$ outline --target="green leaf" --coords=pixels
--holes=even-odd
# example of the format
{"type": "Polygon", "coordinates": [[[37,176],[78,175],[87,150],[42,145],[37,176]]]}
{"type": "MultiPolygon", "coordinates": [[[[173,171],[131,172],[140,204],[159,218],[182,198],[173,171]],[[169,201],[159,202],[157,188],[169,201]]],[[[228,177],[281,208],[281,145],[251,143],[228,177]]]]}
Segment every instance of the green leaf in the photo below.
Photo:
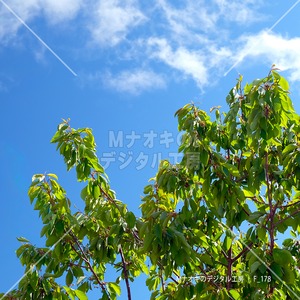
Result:
{"type": "Polygon", "coordinates": [[[47,176],[54,178],[57,180],[58,180],[58,179],[57,175],[52,173],[48,173],[47,176]]]}
{"type": "Polygon", "coordinates": [[[277,277],[272,274],[272,278],[273,276],[275,280],[278,280],[278,278],[282,278],[283,274],[283,270],[281,266],[275,263],[272,263],[270,267],[270,268],[277,276],[277,277]]]}
{"type": "Polygon", "coordinates": [[[135,225],[136,219],[135,215],[131,212],[127,212],[125,218],[126,221],[129,228],[132,229],[135,225]]]}
{"type": "Polygon", "coordinates": [[[229,292],[231,296],[232,296],[234,300],[241,300],[242,299],[241,296],[237,290],[232,290],[232,288],[229,292]]]}
{"type": "Polygon", "coordinates": [[[226,236],[223,243],[224,250],[227,251],[230,249],[232,240],[230,237],[226,236]]]}
{"type": "Polygon", "coordinates": [[[109,288],[109,290],[115,292],[113,293],[119,295],[121,294],[121,290],[120,286],[116,283],[112,282],[110,282],[107,284],[109,288]]]}
{"type": "Polygon", "coordinates": [[[69,269],[66,276],[66,285],[69,286],[72,284],[73,280],[74,276],[73,278],[73,274],[71,270],[69,269]]]}
{"type": "Polygon", "coordinates": [[[258,239],[261,240],[265,240],[266,238],[266,229],[262,227],[258,227],[257,230],[258,239]]]}
{"type": "Polygon", "coordinates": [[[82,292],[84,291],[78,290],[73,291],[75,292],[76,296],[79,300],[88,300],[88,298],[86,294],[87,293],[82,292]]]}
{"type": "Polygon", "coordinates": [[[279,249],[275,248],[277,249],[273,249],[273,258],[275,262],[276,263],[282,266],[285,266],[293,262],[293,258],[290,252],[291,251],[289,251],[285,249],[279,249]]]}
{"type": "Polygon", "coordinates": [[[282,244],[283,244],[283,246],[287,247],[291,245],[293,243],[293,239],[292,238],[288,238],[284,240],[282,244]]]}
{"type": "Polygon", "coordinates": [[[251,273],[255,273],[256,270],[260,267],[261,263],[260,261],[255,261],[250,267],[250,269],[251,273]]]}
{"type": "Polygon", "coordinates": [[[36,270],[32,272],[30,278],[30,283],[31,287],[35,290],[37,288],[39,277],[37,272],[36,270]]]}
{"type": "Polygon", "coordinates": [[[248,220],[250,223],[255,224],[261,216],[263,216],[265,213],[257,211],[252,213],[251,213],[248,218],[248,220]]]}
{"type": "Polygon", "coordinates": [[[58,125],[58,130],[61,131],[62,131],[68,128],[68,124],[67,124],[64,122],[58,125]]]}
{"type": "Polygon", "coordinates": [[[282,278],[286,283],[290,284],[294,284],[295,280],[295,274],[294,269],[290,269],[289,267],[283,267],[284,275],[283,273],[283,278],[282,278]]]}
{"type": "Polygon", "coordinates": [[[98,199],[101,193],[100,191],[100,187],[97,185],[96,184],[93,188],[93,195],[94,199],[98,199]]]}
{"type": "Polygon", "coordinates": [[[46,246],[49,247],[54,245],[59,239],[57,236],[53,235],[49,237],[46,241],[46,246]]]}
{"type": "Polygon", "coordinates": [[[29,243],[29,240],[23,237],[18,237],[17,240],[21,242],[29,243]]]}
{"type": "Polygon", "coordinates": [[[167,184],[167,191],[169,192],[173,192],[176,186],[177,181],[177,177],[175,175],[171,175],[168,179],[167,184]]]}
{"type": "Polygon", "coordinates": [[[244,188],[243,191],[243,192],[245,196],[245,198],[251,198],[255,196],[254,193],[253,193],[249,190],[244,188]]]}
{"type": "Polygon", "coordinates": [[[148,251],[151,246],[151,244],[153,240],[154,236],[151,234],[146,234],[144,239],[143,250],[144,252],[148,251]]]}
{"type": "Polygon", "coordinates": [[[201,256],[200,260],[204,263],[212,266],[213,264],[213,263],[212,259],[210,255],[206,253],[205,253],[202,255],[201,256]]]}
{"type": "Polygon", "coordinates": [[[284,155],[291,152],[297,148],[298,146],[295,144],[288,144],[290,145],[286,146],[282,152],[283,156],[284,155]]]}
{"type": "Polygon", "coordinates": [[[62,135],[60,131],[57,131],[54,135],[50,141],[50,143],[55,143],[59,141],[61,137],[61,135],[62,135]]]}
{"type": "Polygon", "coordinates": [[[148,185],[144,187],[144,194],[146,195],[152,192],[153,188],[152,185],[148,185]]]}
{"type": "Polygon", "coordinates": [[[43,174],[35,174],[32,178],[32,182],[38,182],[38,183],[43,181],[45,177],[43,174]]]}
{"type": "Polygon", "coordinates": [[[51,284],[47,279],[43,279],[42,282],[42,284],[46,293],[46,295],[49,295],[51,292],[51,284]]]}
{"type": "Polygon", "coordinates": [[[81,190],[81,195],[80,193],[81,199],[85,201],[88,194],[89,194],[88,191],[88,187],[87,186],[85,187],[81,190]]]}
{"type": "Polygon", "coordinates": [[[76,285],[79,285],[82,281],[86,279],[86,276],[79,276],[77,279],[76,285]]]}
{"type": "Polygon", "coordinates": [[[68,296],[68,298],[69,296],[71,300],[75,300],[75,294],[74,290],[66,286],[63,287],[66,292],[67,292],[68,296]]]}
{"type": "Polygon", "coordinates": [[[226,163],[223,165],[227,168],[231,175],[237,177],[235,176],[239,176],[240,172],[239,174],[239,171],[236,166],[232,165],[228,163],[226,163]]]}

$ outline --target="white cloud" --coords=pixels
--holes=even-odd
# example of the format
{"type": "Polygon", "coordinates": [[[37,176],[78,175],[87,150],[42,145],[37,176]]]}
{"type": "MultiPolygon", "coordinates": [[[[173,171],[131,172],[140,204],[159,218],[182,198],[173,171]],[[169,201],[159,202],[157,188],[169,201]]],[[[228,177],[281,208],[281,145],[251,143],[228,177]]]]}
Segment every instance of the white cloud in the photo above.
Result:
{"type": "MultiPolygon", "coordinates": [[[[75,26],[79,23],[87,26],[78,26],[80,37],[86,39],[88,47],[80,50],[93,56],[99,57],[97,46],[102,46],[101,59],[106,56],[108,63],[101,68],[110,70],[103,76],[98,75],[98,80],[105,80],[106,85],[116,90],[135,94],[154,88],[160,88],[166,85],[165,77],[157,74],[155,68],[158,64],[167,66],[167,73],[175,73],[177,78],[193,79],[200,89],[210,84],[212,78],[221,77],[226,69],[237,62],[247,66],[247,61],[259,60],[264,64],[275,64],[282,69],[289,72],[291,80],[300,80],[300,59],[298,53],[300,46],[300,38],[288,38],[268,31],[264,31],[257,34],[249,33],[241,37],[243,28],[263,19],[262,12],[267,15],[263,7],[270,5],[261,0],[213,0],[209,1],[201,0],[184,0],[180,1],[164,0],[156,0],[151,4],[146,4],[139,0],[57,0],[6,0],[13,10],[29,25],[33,25],[36,18],[45,18],[54,30],[59,29],[59,23],[63,22],[75,26]],[[134,71],[126,70],[120,73],[117,67],[121,64],[128,66],[134,71]],[[145,66],[151,67],[153,71],[145,70],[145,66]],[[112,72],[112,66],[116,71],[116,76],[112,72]],[[134,30],[145,25],[141,30],[134,30]]],[[[22,24],[0,3],[0,42],[12,42],[22,24]]],[[[41,51],[33,49],[38,62],[45,63],[46,59],[41,51]]],[[[98,68],[95,73],[101,73],[98,68]]]]}
{"type": "Polygon", "coordinates": [[[161,75],[157,74],[152,71],[140,69],[136,69],[131,71],[125,71],[118,74],[113,74],[109,73],[102,79],[104,84],[113,89],[115,89],[120,92],[126,92],[132,94],[139,95],[142,91],[160,88],[164,88],[166,84],[164,79],[161,75]]]}
{"type": "MultiPolygon", "coordinates": [[[[0,40],[4,39],[7,40],[11,40],[14,38],[17,31],[22,25],[19,20],[17,20],[15,16],[13,16],[11,12],[0,2],[0,40]]],[[[39,0],[30,0],[26,1],[22,0],[17,0],[13,2],[8,4],[11,9],[20,16],[23,21],[29,20],[38,14],[39,10],[39,0]]]]}
{"type": "Polygon", "coordinates": [[[205,64],[205,56],[199,51],[191,51],[183,47],[179,47],[174,51],[169,44],[166,39],[150,38],[148,41],[152,58],[155,58],[160,60],[171,67],[179,71],[185,75],[191,77],[195,80],[199,87],[202,87],[207,84],[208,76],[208,70],[205,64]]]}
{"type": "Polygon", "coordinates": [[[245,25],[255,22],[263,20],[266,18],[266,15],[261,13],[260,9],[264,3],[262,0],[246,0],[242,1],[238,0],[214,0],[214,1],[218,7],[219,11],[219,18],[223,18],[227,21],[245,25]]]}
{"type": "Polygon", "coordinates": [[[299,53],[300,45],[300,37],[290,38],[281,36],[281,35],[266,31],[263,31],[255,35],[250,35],[242,37],[239,42],[241,50],[235,56],[241,59],[244,58],[243,62],[244,62],[251,57],[254,58],[262,64],[268,63],[270,65],[275,64],[279,69],[289,71],[290,80],[296,81],[300,81],[300,57],[299,53]]]}
{"type": "Polygon", "coordinates": [[[169,29],[179,35],[188,34],[192,32],[207,32],[215,29],[217,18],[218,16],[216,12],[209,9],[209,5],[205,4],[203,0],[192,0],[185,1],[185,5],[182,7],[176,7],[172,6],[165,0],[157,0],[159,6],[163,11],[166,17],[167,21],[169,25],[169,29]]]}
{"type": "Polygon", "coordinates": [[[49,0],[41,0],[40,4],[50,23],[55,24],[61,22],[65,22],[70,20],[76,17],[76,16],[83,4],[83,0],[61,0],[57,1],[49,0]]]}
{"type": "Polygon", "coordinates": [[[187,0],[175,3],[170,0],[157,0],[157,8],[162,11],[164,16],[164,34],[148,38],[149,54],[150,58],[154,58],[163,62],[173,69],[175,69],[185,76],[193,79],[201,89],[208,84],[213,74],[222,76],[227,67],[235,58],[234,54],[236,45],[233,40],[230,40],[232,32],[232,23],[238,24],[244,26],[263,19],[262,15],[258,11],[262,4],[262,0],[247,0],[243,1],[235,0],[214,0],[209,2],[202,0],[187,0]]]}
{"type": "MultiPolygon", "coordinates": [[[[31,21],[36,17],[40,16],[44,14],[50,24],[56,24],[62,22],[68,21],[74,18],[82,6],[83,0],[61,0],[57,1],[49,0],[15,0],[10,2],[7,1],[7,4],[11,10],[17,14],[21,18],[23,22],[27,23],[31,21]]],[[[23,26],[21,22],[12,14],[6,6],[0,3],[0,40],[12,40],[15,36],[19,29],[23,26]]]]}
{"type": "Polygon", "coordinates": [[[182,38],[180,41],[184,41],[191,40],[195,43],[208,40],[207,34],[216,34],[218,39],[223,39],[223,36],[227,34],[226,24],[231,23],[235,23],[249,26],[248,25],[261,20],[265,19],[265,17],[259,10],[263,4],[263,0],[247,0],[243,1],[237,0],[214,0],[210,1],[200,0],[187,0],[183,1],[179,4],[170,0],[157,0],[157,5],[164,13],[167,24],[167,29],[173,32],[175,39],[182,38]]]}
{"type": "Polygon", "coordinates": [[[93,38],[95,42],[103,46],[114,46],[124,40],[131,29],[137,26],[146,20],[146,18],[142,12],[138,9],[136,1],[132,0],[100,0],[97,4],[95,10],[94,16],[94,20],[93,24],[89,26],[93,38]]]}

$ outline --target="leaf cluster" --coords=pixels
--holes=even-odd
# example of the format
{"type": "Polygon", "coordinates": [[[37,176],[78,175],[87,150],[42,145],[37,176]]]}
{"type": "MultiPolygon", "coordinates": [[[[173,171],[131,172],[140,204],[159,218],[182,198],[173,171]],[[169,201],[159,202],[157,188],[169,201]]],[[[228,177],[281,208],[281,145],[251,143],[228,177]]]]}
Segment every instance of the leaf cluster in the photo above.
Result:
{"type": "Polygon", "coordinates": [[[128,299],[131,299],[130,282],[142,273],[147,275],[146,284],[152,295],[150,299],[300,299],[299,249],[300,243],[297,237],[300,232],[300,117],[296,113],[290,98],[288,82],[273,68],[267,77],[242,86],[242,78],[238,79],[236,86],[230,91],[226,99],[229,109],[227,113],[221,112],[219,107],[212,108],[210,113],[214,112],[214,117],[192,104],[187,104],[176,112],[179,130],[184,132],[179,150],[183,155],[182,161],[174,166],[167,160],[161,161],[157,174],[144,189],[144,195],[140,207],[142,215],[139,219],[116,196],[110,185],[108,178],[96,155],[96,145],[90,128],[72,129],[67,119],[61,123],[51,141],[63,157],[68,170],[75,168],[77,180],[86,183],[80,194],[85,206],[84,211],[72,213],[70,200],[55,174],[38,174],[34,176],[28,194],[43,223],[41,234],[45,239],[45,247],[39,249],[24,238],[18,238],[22,244],[16,253],[25,269],[25,273],[17,289],[5,294],[2,299],[86,299],[89,291],[99,287],[101,291],[100,299],[116,299],[121,292],[120,281],[125,280],[128,299]],[[116,269],[115,281],[105,282],[107,267],[116,269]],[[279,234],[289,234],[282,244],[275,243],[279,234]]]}

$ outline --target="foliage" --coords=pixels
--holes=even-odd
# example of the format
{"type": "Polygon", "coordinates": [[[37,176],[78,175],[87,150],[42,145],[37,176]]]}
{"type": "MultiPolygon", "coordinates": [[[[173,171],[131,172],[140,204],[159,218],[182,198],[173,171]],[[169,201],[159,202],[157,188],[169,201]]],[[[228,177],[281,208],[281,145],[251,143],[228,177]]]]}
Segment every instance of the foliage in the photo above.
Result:
{"type": "Polygon", "coordinates": [[[74,130],[66,120],[61,123],[51,142],[57,144],[57,148],[64,159],[68,170],[75,167],[78,181],[86,182],[80,196],[85,204],[84,212],[72,213],[66,192],[59,184],[55,174],[34,175],[28,194],[44,225],[40,233],[47,240],[44,248],[38,248],[22,237],[18,239],[23,243],[16,252],[26,272],[18,287],[0,299],[87,299],[87,291],[100,286],[99,295],[100,299],[116,299],[121,292],[120,281],[125,280],[128,299],[131,299],[130,282],[142,273],[147,274],[146,285],[152,293],[151,299],[300,299],[299,244],[297,238],[300,228],[300,117],[295,113],[289,94],[289,83],[273,68],[265,79],[256,80],[242,88],[242,77],[226,98],[229,108],[227,113],[220,112],[220,107],[211,108],[215,113],[214,119],[191,103],[176,111],[180,131],[185,131],[179,149],[184,155],[182,161],[174,166],[165,160],[161,162],[158,172],[150,184],[145,187],[141,206],[142,218],[137,218],[116,196],[96,155],[96,146],[91,130],[87,128],[74,130]],[[116,279],[112,282],[104,282],[104,275],[109,265],[116,269],[116,279]],[[276,242],[279,233],[290,236],[280,246],[276,242]]]}

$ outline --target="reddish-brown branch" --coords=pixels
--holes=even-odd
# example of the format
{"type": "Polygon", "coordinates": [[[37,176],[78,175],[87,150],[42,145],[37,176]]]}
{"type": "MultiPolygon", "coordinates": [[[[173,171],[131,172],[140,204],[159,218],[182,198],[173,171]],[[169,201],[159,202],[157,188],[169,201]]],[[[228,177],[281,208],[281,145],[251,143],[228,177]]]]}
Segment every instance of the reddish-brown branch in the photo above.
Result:
{"type": "Polygon", "coordinates": [[[269,206],[270,212],[269,211],[268,221],[270,222],[270,226],[269,224],[268,228],[270,239],[270,253],[272,256],[275,241],[274,236],[274,217],[276,209],[276,207],[273,207],[272,199],[272,195],[270,183],[269,172],[269,167],[268,154],[266,151],[265,160],[265,169],[266,175],[267,193],[269,206]]]}
{"type": "Polygon", "coordinates": [[[123,251],[121,246],[119,246],[119,252],[121,257],[123,270],[125,279],[126,287],[127,290],[128,300],[131,300],[131,293],[129,279],[129,274],[127,268],[127,263],[125,259],[123,251]]]}
{"type": "Polygon", "coordinates": [[[239,200],[240,199],[237,199],[237,203],[240,204],[238,205],[242,207],[242,209],[247,215],[248,217],[250,215],[247,211],[242,205],[239,200]]]}
{"type": "Polygon", "coordinates": [[[274,227],[278,227],[277,226],[285,221],[290,218],[298,214],[299,212],[300,214],[300,208],[298,209],[292,213],[288,216],[280,220],[274,224],[274,227]]]}
{"type": "Polygon", "coordinates": [[[221,251],[227,261],[228,257],[226,253],[222,248],[221,251]]]}
{"type": "MultiPolygon", "coordinates": [[[[267,188],[267,192],[269,207],[270,210],[268,218],[269,222],[268,230],[270,239],[270,254],[272,257],[275,243],[275,239],[274,232],[275,228],[274,223],[274,218],[278,203],[273,207],[272,198],[272,193],[270,184],[269,169],[269,161],[268,152],[266,152],[265,159],[265,168],[266,176],[267,188]]],[[[274,287],[272,285],[270,288],[270,294],[272,295],[274,291],[274,287]]]]}
{"type": "MultiPolygon", "coordinates": [[[[105,283],[103,283],[95,272],[89,260],[81,246],[78,240],[75,235],[71,232],[70,231],[70,235],[77,246],[81,254],[81,255],[79,254],[87,265],[88,269],[91,271],[99,285],[104,293],[106,293],[109,299],[110,299],[105,287],[105,283]]],[[[75,248],[71,242],[70,244],[73,250],[77,253],[79,252],[75,249],[75,248]]]]}
{"type": "MultiPolygon", "coordinates": [[[[120,213],[121,217],[123,215],[122,211],[113,198],[107,194],[101,186],[100,184],[98,185],[102,194],[105,198],[117,208],[120,213]]],[[[130,230],[134,238],[139,242],[141,242],[140,238],[139,237],[135,231],[134,230],[130,230]]],[[[94,177],[92,173],[91,175],[94,180],[96,179],[94,177]]]]}
{"type": "MultiPolygon", "coordinates": [[[[209,277],[209,276],[205,271],[203,268],[202,269],[200,265],[199,268],[206,278],[206,281],[209,277]]],[[[209,283],[213,285],[218,289],[219,289],[219,286],[216,284],[217,283],[211,280],[208,280],[209,283]]]]}
{"type": "Polygon", "coordinates": [[[300,203],[300,201],[299,201],[289,204],[280,206],[278,207],[282,209],[287,208],[293,206],[294,206],[300,203]]]}
{"type": "Polygon", "coordinates": [[[165,285],[162,273],[160,270],[159,276],[161,280],[161,284],[163,292],[165,291],[165,285]]]}
{"type": "Polygon", "coordinates": [[[250,251],[253,245],[253,242],[252,242],[248,244],[237,256],[232,259],[233,264],[235,261],[236,261],[242,256],[249,251],[250,251]]]}

